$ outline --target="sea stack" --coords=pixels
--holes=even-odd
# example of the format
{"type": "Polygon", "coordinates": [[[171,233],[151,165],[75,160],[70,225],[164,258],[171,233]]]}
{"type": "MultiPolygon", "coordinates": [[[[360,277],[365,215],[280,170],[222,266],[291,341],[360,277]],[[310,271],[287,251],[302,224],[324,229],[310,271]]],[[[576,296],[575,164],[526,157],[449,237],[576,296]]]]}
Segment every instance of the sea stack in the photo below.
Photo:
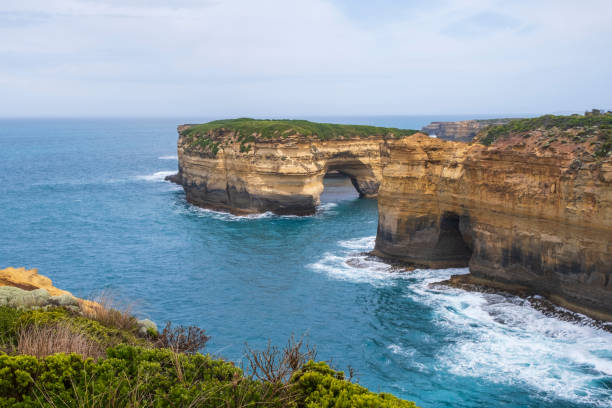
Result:
{"type": "Polygon", "coordinates": [[[323,177],[329,172],[339,172],[349,177],[361,197],[376,197],[382,177],[381,156],[381,147],[386,141],[402,138],[417,131],[367,126],[325,124],[296,120],[268,120],[236,119],[212,122],[201,125],[183,125],[178,128],[179,137],[178,142],[179,173],[167,178],[183,186],[188,201],[198,206],[240,214],[259,213],[270,211],[279,214],[307,215],[314,213],[323,189],[323,177]]]}

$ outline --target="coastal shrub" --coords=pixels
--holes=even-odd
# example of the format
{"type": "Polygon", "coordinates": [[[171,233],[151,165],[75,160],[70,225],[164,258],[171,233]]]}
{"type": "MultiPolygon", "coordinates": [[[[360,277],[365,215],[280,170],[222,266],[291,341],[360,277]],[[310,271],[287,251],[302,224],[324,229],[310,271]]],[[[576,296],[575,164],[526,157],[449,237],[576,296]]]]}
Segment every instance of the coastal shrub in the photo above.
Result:
{"type": "Polygon", "coordinates": [[[388,393],[373,393],[361,386],[345,380],[343,373],[332,369],[324,362],[318,362],[309,361],[302,369],[295,373],[291,380],[296,389],[300,408],[409,408],[416,408],[413,402],[401,400],[388,393]]]}
{"type": "Polygon", "coordinates": [[[16,325],[17,321],[23,312],[15,308],[7,306],[0,306],[0,340],[3,342],[8,341],[12,341],[14,338],[16,330],[16,325]]]}
{"type": "Polygon", "coordinates": [[[211,338],[206,335],[204,330],[196,326],[183,326],[181,325],[173,327],[171,322],[167,322],[162,332],[157,336],[156,346],[164,348],[168,348],[178,353],[194,353],[204,348],[205,344],[211,338]]]}
{"type": "Polygon", "coordinates": [[[372,136],[397,137],[413,135],[418,130],[380,127],[372,126],[319,123],[302,120],[259,120],[248,118],[238,118],[240,119],[219,120],[193,126],[183,131],[183,135],[190,137],[191,143],[206,149],[213,142],[208,135],[215,130],[228,130],[233,132],[239,142],[246,144],[254,142],[257,136],[264,139],[277,138],[283,138],[289,135],[296,134],[315,137],[321,140],[326,140],[350,137],[355,137],[359,138],[372,136]]]}
{"type": "Polygon", "coordinates": [[[92,406],[117,407],[258,407],[262,406],[284,408],[345,407],[407,407],[415,407],[413,403],[400,400],[388,394],[370,392],[363,387],[345,380],[342,372],[334,371],[324,363],[308,362],[295,372],[287,384],[277,384],[258,380],[244,375],[241,369],[228,362],[214,359],[207,355],[177,353],[169,349],[150,349],[125,345],[120,345],[107,350],[105,357],[97,360],[83,358],[76,354],[55,354],[41,359],[31,356],[18,356],[0,355],[0,407],[16,407],[20,408],[41,407],[47,408],[92,406]]]}
{"type": "Polygon", "coordinates": [[[480,143],[486,145],[490,145],[499,139],[514,133],[522,133],[540,129],[546,130],[556,128],[562,132],[571,128],[584,128],[584,134],[592,134],[595,129],[599,129],[606,130],[612,127],[612,114],[586,116],[580,115],[563,116],[547,115],[534,118],[524,119],[514,119],[505,124],[497,125],[486,128],[483,135],[480,139],[480,143]]]}
{"type": "Polygon", "coordinates": [[[249,375],[259,380],[271,383],[288,383],[294,373],[303,367],[307,362],[316,358],[316,349],[305,342],[303,337],[298,340],[292,335],[283,349],[272,345],[269,340],[266,348],[262,350],[256,350],[246,345],[245,355],[247,363],[247,371],[249,375]]]}
{"type": "MultiPolygon", "coordinates": [[[[120,344],[126,344],[146,346],[152,344],[149,339],[141,337],[132,331],[123,330],[115,327],[108,327],[95,320],[82,316],[76,315],[72,312],[60,307],[43,309],[23,310],[10,307],[0,307],[0,348],[6,352],[13,353],[28,353],[37,341],[43,341],[46,335],[57,335],[54,330],[59,330],[59,332],[72,333],[74,338],[80,338],[84,345],[93,342],[98,346],[90,345],[88,349],[96,348],[100,350],[120,344]],[[21,342],[21,348],[17,344],[21,342]]],[[[66,338],[63,343],[57,342],[44,346],[40,343],[36,348],[48,347],[55,352],[62,352],[81,351],[66,338]]],[[[82,352],[86,355],[97,356],[100,352],[82,352]]],[[[36,352],[35,355],[45,355],[36,352]]]]}

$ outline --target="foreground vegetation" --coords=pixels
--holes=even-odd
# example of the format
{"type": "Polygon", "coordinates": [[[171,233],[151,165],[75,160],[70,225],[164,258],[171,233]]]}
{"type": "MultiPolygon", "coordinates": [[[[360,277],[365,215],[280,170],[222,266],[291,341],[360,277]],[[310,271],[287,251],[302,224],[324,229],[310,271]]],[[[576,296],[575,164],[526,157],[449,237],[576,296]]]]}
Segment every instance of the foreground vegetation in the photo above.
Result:
{"type": "Polygon", "coordinates": [[[475,140],[486,145],[490,145],[498,141],[515,134],[522,134],[528,136],[530,132],[539,131],[544,132],[550,141],[562,140],[580,143],[588,142],[597,146],[593,154],[596,157],[607,157],[612,150],[612,114],[606,113],[595,115],[578,115],[564,116],[546,115],[535,118],[512,120],[505,124],[488,127],[475,140]]]}
{"type": "Polygon", "coordinates": [[[196,327],[174,327],[168,323],[161,333],[151,329],[144,331],[131,314],[106,308],[77,312],[60,307],[27,310],[4,306],[0,310],[0,328],[2,347],[0,354],[0,407],[233,407],[289,407],[300,408],[331,407],[415,407],[414,403],[400,400],[389,394],[371,392],[345,378],[343,373],[332,369],[324,362],[313,362],[316,352],[301,341],[291,339],[285,348],[269,346],[262,352],[246,348],[246,368],[242,369],[229,362],[198,353],[208,339],[204,331],[196,327]]]}
{"type": "Polygon", "coordinates": [[[323,140],[362,138],[374,136],[387,137],[400,137],[412,135],[418,131],[414,130],[360,125],[354,125],[319,123],[302,120],[259,120],[247,118],[219,120],[192,126],[182,132],[191,147],[199,147],[216,155],[222,143],[227,141],[226,137],[231,137],[241,144],[240,152],[249,152],[254,141],[265,139],[281,139],[293,135],[298,135],[323,140]],[[230,131],[222,138],[215,138],[211,133],[218,130],[230,131]]]}

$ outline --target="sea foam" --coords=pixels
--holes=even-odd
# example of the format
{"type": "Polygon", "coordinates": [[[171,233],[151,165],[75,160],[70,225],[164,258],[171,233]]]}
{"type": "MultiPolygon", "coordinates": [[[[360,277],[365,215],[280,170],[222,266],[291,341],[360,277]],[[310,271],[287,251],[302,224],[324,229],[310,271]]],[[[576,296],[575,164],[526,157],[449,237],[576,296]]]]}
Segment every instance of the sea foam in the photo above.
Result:
{"type": "Polygon", "coordinates": [[[138,176],[134,177],[138,180],[149,181],[157,182],[164,181],[166,176],[168,176],[176,173],[176,171],[159,171],[152,174],[146,175],[138,176]]]}
{"type": "MultiPolygon", "coordinates": [[[[454,269],[401,271],[363,253],[373,249],[375,236],[338,241],[338,249],[326,253],[317,261],[308,266],[314,271],[327,274],[330,278],[358,283],[368,283],[375,286],[403,285],[405,295],[415,302],[424,304],[433,311],[433,323],[441,327],[452,339],[437,353],[435,365],[458,376],[480,378],[495,383],[525,385],[545,399],[562,399],[604,407],[608,407],[612,398],[612,391],[607,384],[612,383],[612,334],[595,327],[586,316],[582,322],[569,322],[545,315],[531,306],[528,301],[514,296],[473,292],[431,284],[448,279],[451,275],[469,273],[467,268],[454,269]]],[[[410,345],[395,342],[388,345],[388,350],[400,357],[411,361],[418,351],[410,345]]]]}

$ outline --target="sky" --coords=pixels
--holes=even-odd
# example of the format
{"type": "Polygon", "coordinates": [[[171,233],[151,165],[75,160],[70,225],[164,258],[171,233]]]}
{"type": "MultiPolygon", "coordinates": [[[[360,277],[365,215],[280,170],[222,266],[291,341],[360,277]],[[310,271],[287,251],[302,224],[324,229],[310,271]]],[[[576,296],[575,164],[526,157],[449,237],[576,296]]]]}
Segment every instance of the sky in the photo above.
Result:
{"type": "Polygon", "coordinates": [[[420,0],[0,0],[0,117],[159,116],[231,116],[284,117],[306,115],[380,115],[538,113],[581,111],[596,107],[612,109],[612,2],[608,0],[420,0]]]}

